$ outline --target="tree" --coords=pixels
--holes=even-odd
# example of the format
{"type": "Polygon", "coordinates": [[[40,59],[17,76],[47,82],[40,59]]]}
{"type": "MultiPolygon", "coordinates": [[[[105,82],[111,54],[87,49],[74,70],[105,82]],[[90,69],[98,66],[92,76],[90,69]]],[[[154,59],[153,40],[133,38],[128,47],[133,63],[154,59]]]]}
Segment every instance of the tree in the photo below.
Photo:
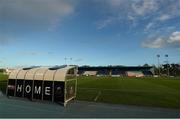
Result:
{"type": "Polygon", "coordinates": [[[146,63],[146,64],[143,65],[143,67],[149,67],[150,65],[146,63]]]}
{"type": "Polygon", "coordinates": [[[5,72],[5,69],[0,69],[1,74],[2,73],[5,72]]]}

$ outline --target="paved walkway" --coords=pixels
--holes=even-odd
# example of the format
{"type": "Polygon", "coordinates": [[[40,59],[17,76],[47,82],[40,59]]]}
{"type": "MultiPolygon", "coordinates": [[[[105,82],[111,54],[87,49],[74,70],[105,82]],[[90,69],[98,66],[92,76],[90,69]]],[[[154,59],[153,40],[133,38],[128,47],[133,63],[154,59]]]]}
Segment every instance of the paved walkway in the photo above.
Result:
{"type": "Polygon", "coordinates": [[[98,103],[79,101],[71,102],[65,109],[64,107],[54,103],[44,102],[32,102],[28,100],[11,98],[9,99],[1,95],[0,98],[0,118],[10,117],[19,117],[17,118],[24,117],[31,117],[29,118],[37,117],[35,118],[44,117],[52,118],[55,117],[92,117],[90,118],[101,117],[103,118],[108,117],[138,117],[136,118],[145,117],[152,117],[150,118],[157,117],[180,117],[180,110],[172,109],[155,108],[145,107],[129,106],[121,105],[117,105],[98,103]]]}

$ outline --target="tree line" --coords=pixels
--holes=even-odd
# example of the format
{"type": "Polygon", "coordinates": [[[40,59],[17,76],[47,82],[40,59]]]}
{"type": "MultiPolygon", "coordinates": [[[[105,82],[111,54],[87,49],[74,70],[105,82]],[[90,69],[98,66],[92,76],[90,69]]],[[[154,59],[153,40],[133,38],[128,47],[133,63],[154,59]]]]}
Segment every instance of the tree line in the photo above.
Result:
{"type": "Polygon", "coordinates": [[[4,69],[0,69],[0,73],[3,73],[7,71],[4,69]]]}
{"type": "MultiPolygon", "coordinates": [[[[159,66],[157,66],[153,65],[155,75],[170,76],[180,76],[180,64],[173,63],[171,64],[163,64],[159,66]]],[[[149,66],[151,65],[145,64],[142,66],[149,66]]]]}

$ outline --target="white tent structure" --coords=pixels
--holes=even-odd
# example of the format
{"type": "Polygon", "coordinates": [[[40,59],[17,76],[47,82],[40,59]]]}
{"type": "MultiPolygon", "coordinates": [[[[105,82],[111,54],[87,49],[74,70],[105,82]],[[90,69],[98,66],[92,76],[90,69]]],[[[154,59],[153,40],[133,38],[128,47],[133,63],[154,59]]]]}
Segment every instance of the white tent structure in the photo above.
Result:
{"type": "Polygon", "coordinates": [[[75,98],[76,97],[77,83],[77,77],[76,79],[77,73],[77,68],[76,66],[72,66],[62,65],[64,66],[46,67],[32,67],[19,69],[15,69],[9,76],[7,90],[7,96],[29,98],[27,99],[36,100],[45,100],[64,104],[64,107],[67,103],[67,102],[75,98]]]}

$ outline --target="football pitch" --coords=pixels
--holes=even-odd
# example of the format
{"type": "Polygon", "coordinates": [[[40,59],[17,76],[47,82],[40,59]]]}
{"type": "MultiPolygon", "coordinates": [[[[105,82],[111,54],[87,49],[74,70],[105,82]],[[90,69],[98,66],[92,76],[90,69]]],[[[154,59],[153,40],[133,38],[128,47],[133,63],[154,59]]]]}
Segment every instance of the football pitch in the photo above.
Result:
{"type": "MultiPolygon", "coordinates": [[[[154,107],[173,108],[179,108],[180,110],[180,77],[160,78],[149,77],[145,78],[139,78],[117,77],[96,77],[92,76],[88,77],[83,76],[79,77],[78,76],[77,95],[77,100],[93,102],[97,102],[113,104],[123,104],[128,105],[147,106],[154,107]]],[[[7,80],[7,76],[2,76],[2,74],[1,73],[0,80],[0,89],[4,94],[6,90],[7,80]]]]}
{"type": "Polygon", "coordinates": [[[133,78],[123,77],[125,78],[117,77],[79,77],[78,80],[78,90],[77,99],[79,100],[83,100],[90,101],[107,103],[120,104],[134,105],[145,106],[163,107],[168,108],[180,108],[180,78],[156,78],[152,77],[142,78],[133,78]]]}

